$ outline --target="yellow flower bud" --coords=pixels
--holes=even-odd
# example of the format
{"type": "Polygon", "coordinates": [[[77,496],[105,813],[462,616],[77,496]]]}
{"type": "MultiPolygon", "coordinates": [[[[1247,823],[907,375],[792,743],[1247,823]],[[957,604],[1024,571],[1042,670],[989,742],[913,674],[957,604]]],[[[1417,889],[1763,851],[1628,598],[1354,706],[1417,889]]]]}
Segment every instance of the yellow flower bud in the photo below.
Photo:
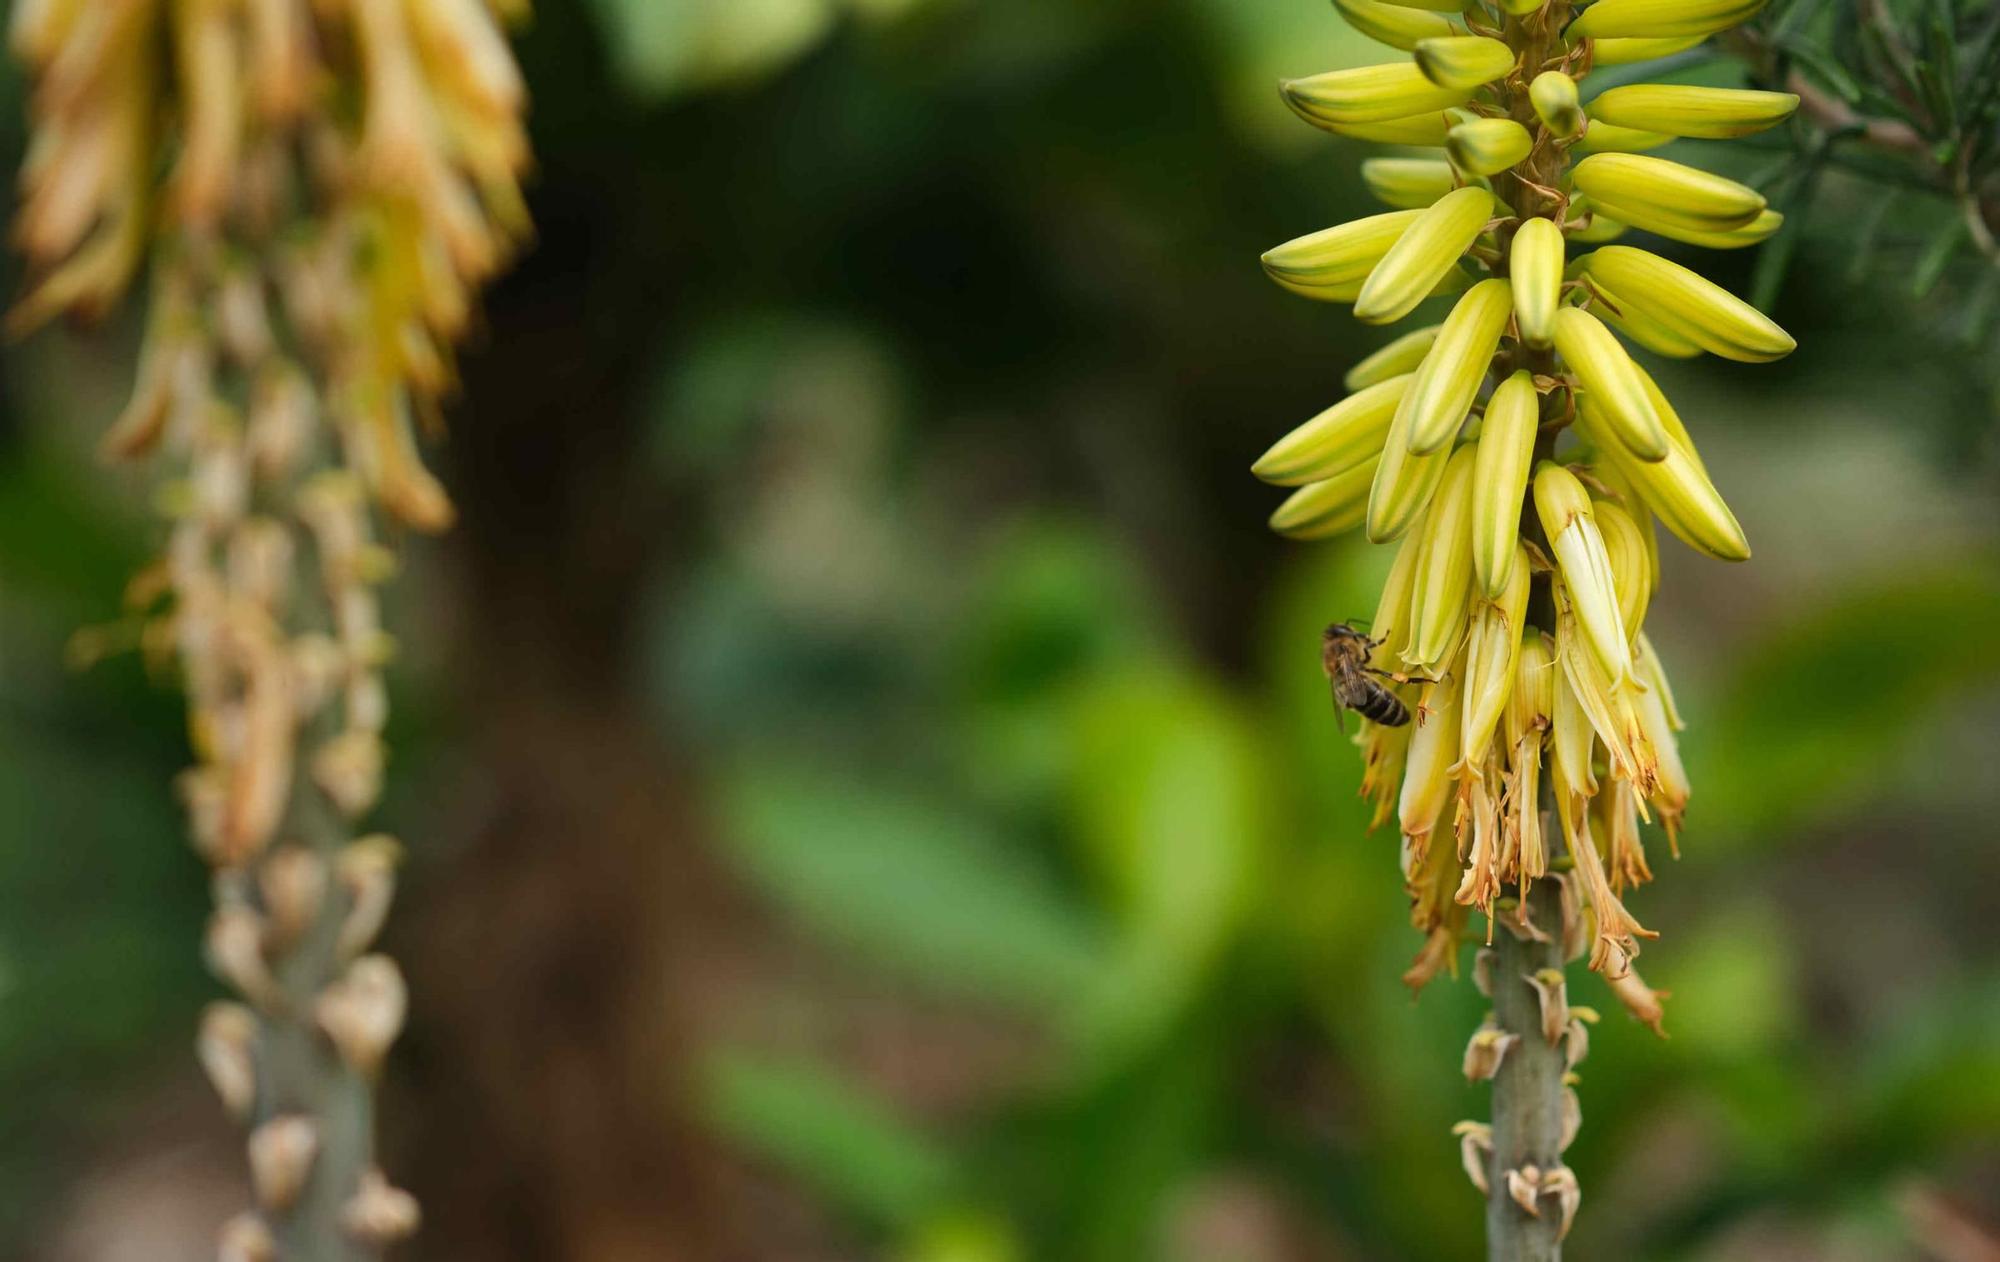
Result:
{"type": "Polygon", "coordinates": [[[1424,456],[1445,447],[1463,424],[1505,329],[1512,302],[1510,282],[1497,278],[1479,282],[1456,303],[1401,402],[1398,414],[1407,416],[1406,442],[1411,453],[1424,456]]]}
{"type": "Polygon", "coordinates": [[[1540,417],[1540,400],[1530,373],[1518,370],[1497,388],[1488,403],[1481,433],[1477,443],[1473,484],[1472,553],[1477,590],[1488,599],[1496,598],[1509,584],[1515,568],[1522,497],[1527,484],[1540,417]]]}
{"type": "Polygon", "coordinates": [[[1708,37],[1704,34],[1666,38],[1595,38],[1593,49],[1593,65],[1599,68],[1631,64],[1666,57],[1695,47],[1708,37]]]}
{"type": "Polygon", "coordinates": [[[1450,163],[1442,160],[1417,158],[1371,158],[1363,161],[1361,168],[1363,181],[1377,200],[1393,207],[1409,209],[1426,208],[1459,185],[1450,163]]]}
{"type": "Polygon", "coordinates": [[[1572,22],[1565,33],[1567,38],[1649,39],[1664,40],[1704,37],[1745,22],[1761,10],[1767,0],[1598,0],[1572,22]]]}
{"type": "Polygon", "coordinates": [[[1618,126],[1591,117],[1585,130],[1571,151],[1573,155],[1582,156],[1600,153],[1639,153],[1662,147],[1675,138],[1664,133],[1618,126]]]}
{"type": "Polygon", "coordinates": [[[1459,760],[1461,685],[1456,675],[1448,673],[1436,682],[1425,686],[1415,730],[1411,735],[1398,807],[1399,829],[1407,841],[1406,851],[1423,848],[1452,795],[1452,768],[1459,760]]]}
{"type": "Polygon", "coordinates": [[[1519,225],[1510,248],[1509,276],[1512,284],[1516,324],[1521,340],[1535,349],[1551,346],[1563,277],[1566,245],[1560,228],[1549,218],[1531,218],[1519,225]]]}
{"type": "Polygon", "coordinates": [[[1555,347],[1582,386],[1586,397],[1594,400],[1609,427],[1623,446],[1641,461],[1656,461],[1666,458],[1668,437],[1646,394],[1637,371],[1629,356],[1602,322],[1577,307],[1563,307],[1556,315],[1555,347]]]}
{"type": "Polygon", "coordinates": [[[1374,479],[1376,460],[1370,459],[1338,474],[1302,487],[1286,499],[1269,519],[1270,529],[1290,539],[1305,541],[1327,538],[1359,526],[1365,515],[1369,492],[1374,479]]]}
{"type": "Polygon", "coordinates": [[[1620,296],[1619,300],[1627,314],[1634,312],[1666,328],[1675,335],[1714,354],[1741,362],[1767,362],[1784,356],[1795,348],[1796,341],[1773,321],[1742,300],[1688,268],[1645,250],[1623,246],[1606,246],[1587,257],[1586,274],[1620,296]]]}
{"type": "Polygon", "coordinates": [[[1353,139],[1415,147],[1443,147],[1450,122],[1442,106],[1406,117],[1375,121],[1354,123],[1340,122],[1316,116],[1306,112],[1287,95],[1286,102],[1299,117],[1322,130],[1353,139]]]}
{"type": "Polygon", "coordinates": [[[1667,160],[1631,153],[1598,153],[1584,159],[1573,168],[1574,187],[1620,221],[1671,237],[1685,232],[1718,233],[1746,226],[1767,208],[1764,196],[1734,181],[1667,160]]]}
{"type": "Polygon", "coordinates": [[[1538,74],[1529,87],[1530,102],[1545,127],[1556,137],[1566,139],[1574,136],[1583,128],[1585,116],[1580,104],[1576,80],[1561,71],[1551,70],[1538,74]]]}
{"type": "Polygon", "coordinates": [[[1727,139],[1761,132],[1790,118],[1800,99],[1792,93],[1663,84],[1636,84],[1610,88],[1591,101],[1590,117],[1612,124],[1690,138],[1727,139]]]}
{"type": "Polygon", "coordinates": [[[1453,163],[1462,170],[1477,176],[1488,176],[1509,169],[1527,157],[1533,146],[1533,136],[1520,124],[1510,119],[1482,118],[1457,124],[1447,132],[1447,150],[1453,163]]]}
{"type": "Polygon", "coordinates": [[[1517,54],[1502,41],[1484,36],[1465,35],[1422,40],[1414,48],[1415,64],[1425,78],[1442,89],[1475,89],[1503,76],[1513,69],[1517,59],[1517,54]]]}
{"type": "Polygon", "coordinates": [[[1455,2],[1440,12],[1434,12],[1379,0],[1334,0],[1335,7],[1351,27],[1362,34],[1383,44],[1409,52],[1422,40],[1463,34],[1462,28],[1445,16],[1443,12],[1458,13],[1459,7],[1455,2]]]}
{"type": "Polygon", "coordinates": [[[1484,228],[1495,208],[1491,193],[1479,187],[1465,187],[1449,193],[1432,206],[1420,212],[1370,272],[1355,301],[1355,317],[1369,323],[1387,323],[1406,316],[1442,280],[1484,228]]]}
{"type": "Polygon", "coordinates": [[[1459,105],[1470,99],[1477,83],[1460,88],[1439,86],[1411,62],[1404,61],[1329,72],[1281,83],[1281,93],[1295,111],[1313,120],[1342,125],[1384,122],[1459,105]]]}
{"type": "Polygon", "coordinates": [[[1465,618],[1470,596],[1471,559],[1470,536],[1472,475],[1475,459],[1474,449],[1469,444],[1453,452],[1422,529],[1423,549],[1418,559],[1412,598],[1413,637],[1404,659],[1415,671],[1433,671],[1454,653],[1466,631],[1465,618]]]}
{"type": "Polygon", "coordinates": [[[1349,391],[1357,391],[1393,377],[1411,373],[1422,363],[1441,330],[1441,324],[1418,329],[1399,337],[1366,357],[1346,374],[1343,383],[1349,391]]]}
{"type": "Polygon", "coordinates": [[[1422,212],[1414,209],[1393,211],[1365,217],[1299,237],[1266,251],[1261,260],[1266,273],[1288,287],[1327,288],[1363,280],[1422,212]]]}
{"type": "Polygon", "coordinates": [[[1322,412],[1277,442],[1251,466],[1253,474],[1267,483],[1283,486],[1299,486],[1333,477],[1378,458],[1390,423],[1413,378],[1407,373],[1363,389],[1322,412]]]}

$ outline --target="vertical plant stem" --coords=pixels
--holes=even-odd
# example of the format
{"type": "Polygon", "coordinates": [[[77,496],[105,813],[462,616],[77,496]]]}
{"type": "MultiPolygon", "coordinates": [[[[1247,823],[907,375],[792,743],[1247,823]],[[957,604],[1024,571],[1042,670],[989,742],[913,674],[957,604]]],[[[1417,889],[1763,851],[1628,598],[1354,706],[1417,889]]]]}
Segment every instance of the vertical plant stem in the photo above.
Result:
{"type": "Polygon", "coordinates": [[[1539,999],[1527,978],[1543,968],[1562,968],[1561,912],[1556,881],[1537,881],[1525,900],[1525,919],[1548,935],[1545,942],[1502,929],[1495,934],[1492,997],[1497,1024],[1518,1038],[1503,1059],[1492,1083],[1492,1154],[1488,1177],[1487,1230],[1489,1262],[1553,1262],[1561,1257],[1560,1220],[1552,1201],[1541,1202],[1541,1217],[1530,1216],[1509,1194],[1507,1172],[1530,1165],[1545,1171],[1560,1165],[1564,1052],[1560,1043],[1552,1046],[1542,1037],[1539,999]]]}
{"type": "MultiPolygon", "coordinates": [[[[374,1100],[370,1084],[345,1062],[312,1020],[313,1004],[322,991],[338,977],[342,965],[336,943],[349,899],[330,881],[312,928],[272,968],[287,1001],[286,1011],[263,1015],[264,1076],[257,1121],[294,1113],[312,1118],[318,1133],[318,1151],[297,1203],[274,1224],[280,1255],[289,1262],[369,1262],[380,1253],[342,1228],[342,1211],[374,1161],[374,1100]]],[[[330,869],[348,838],[348,829],[313,785],[299,783],[287,821],[295,840],[311,849],[330,869]]]]}

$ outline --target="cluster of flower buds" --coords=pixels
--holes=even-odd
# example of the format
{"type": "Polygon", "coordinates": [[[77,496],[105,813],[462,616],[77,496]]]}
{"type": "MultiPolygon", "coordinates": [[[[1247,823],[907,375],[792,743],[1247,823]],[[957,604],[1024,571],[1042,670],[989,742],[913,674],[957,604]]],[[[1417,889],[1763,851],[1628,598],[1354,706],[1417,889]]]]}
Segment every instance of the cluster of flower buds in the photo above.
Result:
{"type": "Polygon", "coordinates": [[[340,1238],[367,1252],[415,1228],[416,1205],[373,1168],[366,1090],[404,1019],[403,979],[389,959],[365,953],[388,913],[398,846],[384,836],[350,838],[381,795],[387,698],[381,674],[394,646],[382,629],[377,586],[394,571],[394,556],[375,540],[376,508],[420,531],[448,526],[452,506],[417,454],[418,426],[435,424],[478,293],[526,235],[524,89],[500,24],[513,6],[481,0],[22,0],[11,13],[11,47],[32,71],[32,137],[14,238],[31,266],[31,286],[8,319],[18,333],[65,313],[89,319],[111,310],[144,264],[151,305],[132,397],[103,444],[114,458],[157,457],[164,471],[156,501],[169,523],[165,556],[130,589],[142,645],[183,677],[196,765],[179,782],[195,847],[214,869],[217,905],[205,945],[212,967],[244,1000],[213,1005],[202,1022],[198,1052],[228,1110],[248,1124],[257,1209],[224,1230],[226,1256],[325,1255],[318,1241],[340,1238]]]}
{"type": "MultiPolygon", "coordinates": [[[[1444,321],[1397,338],[1347,374],[1348,396],[1275,444],[1252,468],[1262,480],[1295,489],[1270,518],[1279,534],[1311,541],[1358,529],[1396,552],[1370,631],[1368,676],[1404,703],[1362,723],[1363,791],[1402,832],[1402,873],[1425,945],[1406,978],[1415,987],[1456,963],[1473,908],[1517,934],[1585,955],[1631,1011],[1657,1030],[1660,998],[1631,969],[1645,930],[1622,899],[1650,876],[1639,824],[1656,816],[1673,839],[1691,792],[1675,744],[1681,723],[1663,667],[1642,627],[1659,575],[1656,520],[1694,549],[1725,560],[1745,560],[1750,548],[1674,408],[1618,335],[1657,355],[1765,362],[1790,352],[1794,340],[1754,308],[1680,264],[1616,239],[1635,229],[1698,247],[1735,248],[1767,239],[1782,220],[1751,187],[1643,152],[1677,139],[1743,136],[1784,122],[1798,104],[1791,94],[1666,84],[1618,86],[1586,98],[1590,70],[1674,53],[1753,15],[1758,0],[1335,0],[1357,30],[1411,54],[1407,59],[1286,82],[1282,94],[1295,113],[1326,131],[1438,152],[1366,161],[1364,183],[1390,210],[1295,239],[1265,254],[1265,271],[1288,291],[1346,305],[1366,324],[1397,322],[1434,295],[1453,299],[1444,321]],[[1559,886],[1562,925],[1532,923],[1527,894],[1542,879],[1559,886]]],[[[1573,1213],[1574,1180],[1557,1167],[1508,1174],[1524,1206],[1553,1195],[1573,1213]]],[[[1520,1034],[1497,1028],[1474,1035],[1466,1072],[1489,1078],[1520,1034]]],[[[1547,1039],[1582,1051],[1564,1017],[1547,1039]]]]}
{"type": "Polygon", "coordinates": [[[1634,228],[1706,246],[1746,245],[1770,235],[1780,219],[1751,188],[1674,162],[1632,153],[1675,138],[1738,136],[1783,122],[1797,103],[1789,94],[1669,85],[1619,86],[1584,104],[1578,83],[1593,66],[1663,54],[1741,20],[1755,5],[1602,0],[1576,14],[1558,0],[1447,14],[1375,0],[1342,0],[1340,7],[1363,32],[1413,51],[1409,60],[1286,82],[1283,95],[1300,116],[1333,132],[1443,148],[1442,156],[1370,160],[1363,169],[1368,186],[1396,209],[1311,234],[1267,252],[1265,270],[1287,290],[1351,305],[1365,323],[1398,321],[1435,293],[1457,295],[1443,323],[1401,336],[1348,373],[1349,396],[1279,441],[1252,468],[1266,482],[1298,488],[1272,515],[1272,528],[1294,539],[1319,539],[1357,528],[1397,552],[1373,623],[1373,667],[1415,707],[1415,726],[1364,724],[1365,792],[1400,823],[1417,924],[1432,940],[1411,979],[1419,983],[1454,958],[1470,906],[1494,915],[1501,893],[1547,876],[1574,881],[1593,968],[1621,976],[1646,935],[1619,898],[1649,876],[1638,823],[1656,813],[1672,832],[1690,793],[1674,744],[1681,719],[1643,623],[1659,573],[1655,520],[1702,553],[1742,560],[1750,550],[1672,405],[1612,330],[1659,354],[1769,361],[1792,350],[1793,340],[1760,312],[1687,268],[1639,247],[1599,244],[1634,228]],[[1543,834],[1543,785],[1551,788],[1561,844],[1543,834]],[[1448,817],[1457,845],[1431,844],[1448,817]]]}

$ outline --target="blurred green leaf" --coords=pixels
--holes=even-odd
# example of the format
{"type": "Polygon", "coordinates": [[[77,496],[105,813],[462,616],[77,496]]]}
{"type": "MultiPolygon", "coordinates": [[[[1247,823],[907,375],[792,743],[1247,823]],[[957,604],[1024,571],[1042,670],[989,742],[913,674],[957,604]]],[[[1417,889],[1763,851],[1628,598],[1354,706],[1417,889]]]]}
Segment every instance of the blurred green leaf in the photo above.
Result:
{"type": "Polygon", "coordinates": [[[1035,1007],[1066,1005],[1099,975],[1103,937],[1085,908],[1070,898],[1020,850],[992,833],[990,822],[954,809],[916,786],[867,784],[822,770],[757,765],[738,775],[726,794],[731,843],[742,867],[761,888],[793,909],[812,927],[865,953],[876,963],[943,988],[1035,1007]]]}
{"type": "Polygon", "coordinates": [[[1935,561],[1932,568],[1870,583],[1800,615],[1774,632],[1745,660],[1708,725],[1689,734],[1691,770],[1703,815],[1750,834],[1782,831],[1856,805],[1883,791],[1886,770],[1914,726],[1932,719],[1941,704],[2000,675],[2000,571],[1989,556],[1970,555],[1935,561]]]}
{"type": "Polygon", "coordinates": [[[1244,715],[1223,696],[1191,676],[1159,662],[1105,677],[1077,698],[1070,802],[1075,836],[1106,890],[1122,931],[1112,974],[1101,980],[1086,1019],[1085,1043],[1098,1058],[1115,1059],[1165,1026],[1190,1001],[1249,909],[1268,841],[1270,792],[1267,754],[1244,715]]]}
{"type": "Polygon", "coordinates": [[[702,1106],[711,1124],[733,1141],[777,1163],[844,1208],[880,1228],[905,1229],[941,1199],[952,1179],[952,1164],[945,1151],[898,1119],[893,1112],[850,1082],[815,1064],[761,1058],[742,1052],[718,1052],[708,1062],[703,1079],[702,1106]]]}

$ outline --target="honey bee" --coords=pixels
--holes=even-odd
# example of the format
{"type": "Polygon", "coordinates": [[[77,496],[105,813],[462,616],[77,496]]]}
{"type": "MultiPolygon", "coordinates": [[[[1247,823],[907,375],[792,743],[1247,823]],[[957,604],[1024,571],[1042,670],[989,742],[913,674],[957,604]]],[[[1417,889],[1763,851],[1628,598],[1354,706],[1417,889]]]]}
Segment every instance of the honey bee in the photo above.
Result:
{"type": "Polygon", "coordinates": [[[1400,679],[1391,672],[1369,665],[1369,657],[1381,642],[1345,623],[1328,625],[1323,633],[1322,664],[1330,682],[1333,700],[1344,731],[1344,710],[1351,709],[1371,721],[1386,726],[1402,726],[1410,721],[1409,708],[1380,679],[1400,679]]]}

